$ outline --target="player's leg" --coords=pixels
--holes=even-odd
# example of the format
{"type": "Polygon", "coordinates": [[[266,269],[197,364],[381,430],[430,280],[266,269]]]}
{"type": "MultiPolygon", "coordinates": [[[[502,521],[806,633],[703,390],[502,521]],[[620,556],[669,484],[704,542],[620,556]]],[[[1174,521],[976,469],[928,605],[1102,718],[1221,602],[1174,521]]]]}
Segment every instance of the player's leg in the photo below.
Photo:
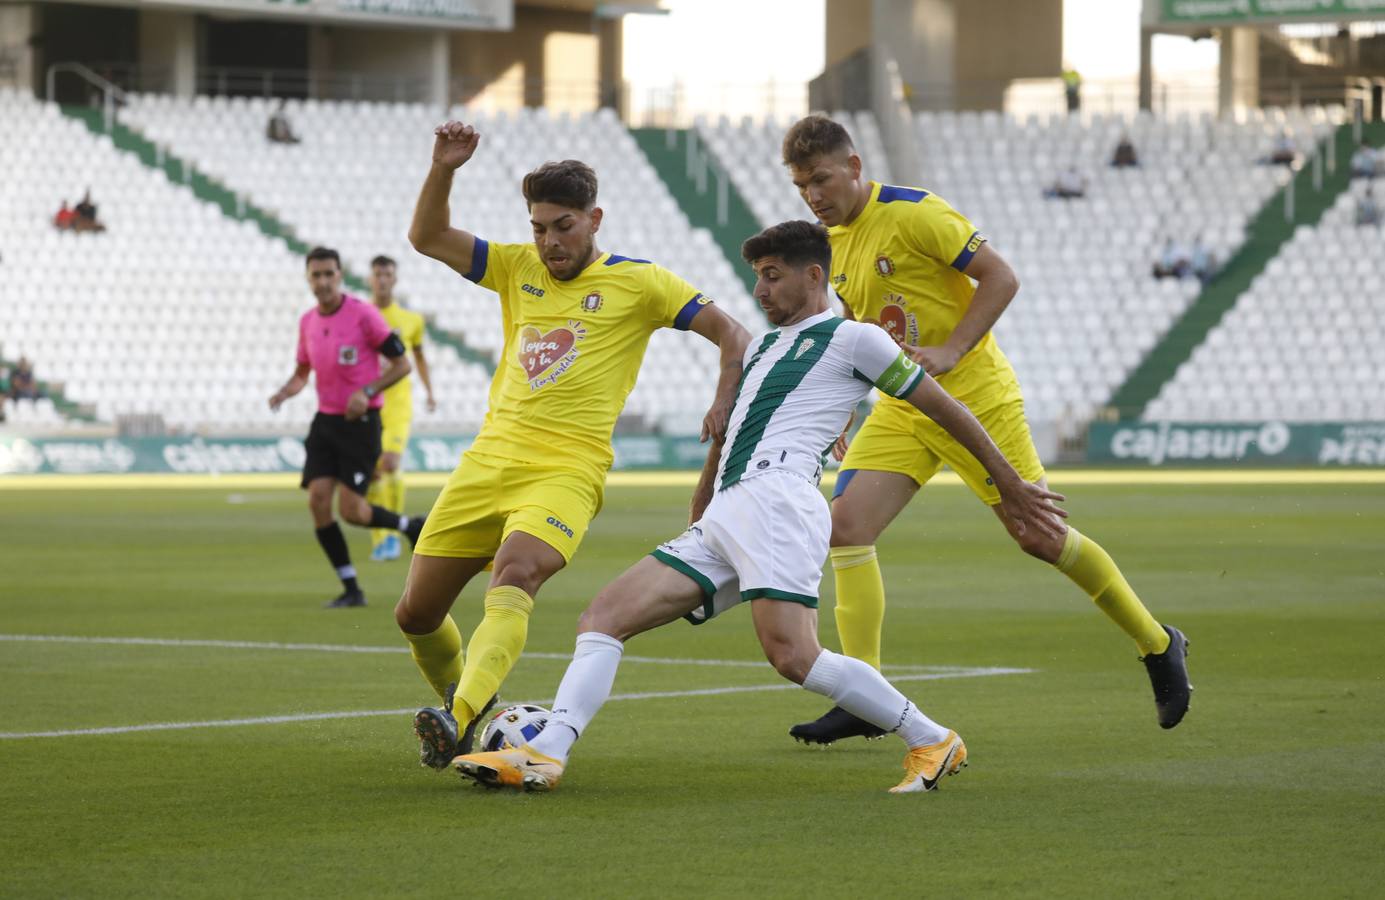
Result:
{"type": "MultiPolygon", "coordinates": [[[[366,495],[366,501],[373,506],[378,506],[398,514],[403,512],[402,504],[398,503],[396,486],[400,458],[399,454],[386,450],[381,453],[366,495]]],[[[376,561],[387,561],[398,557],[396,533],[385,528],[371,528],[372,551],[371,560],[376,561]]]]}
{"type": "Polygon", "coordinates": [[[495,556],[492,579],[483,599],[484,615],[468,644],[467,659],[457,693],[458,715],[475,715],[491,701],[521,653],[527,638],[528,622],[538,589],[572,558],[600,504],[600,484],[589,477],[558,468],[510,466],[504,469],[501,503],[506,507],[501,544],[495,556]]]}
{"type": "Polygon", "coordinates": [[[329,608],[341,608],[366,606],[366,599],[359,585],[346,540],[333,514],[332,502],[337,483],[333,476],[317,475],[305,483],[310,511],[313,520],[316,538],[343,587],[343,592],[325,605],[329,608]]]}
{"type": "Polygon", "coordinates": [[[337,476],[342,486],[339,496],[339,507],[343,519],[356,526],[398,531],[409,537],[413,545],[423,530],[425,517],[404,515],[371,503],[365,498],[370,486],[370,477],[375,471],[382,452],[382,434],[378,414],[371,412],[356,421],[342,423],[338,451],[340,469],[337,476]]]}
{"type": "MultiPolygon", "coordinates": [[[[1184,659],[1186,641],[1178,630],[1162,626],[1149,612],[1110,556],[1098,543],[1069,526],[1060,538],[1031,532],[1021,533],[999,506],[1000,496],[979,463],[949,437],[939,433],[930,443],[982,501],[990,506],[1019,547],[1026,553],[1052,565],[1085,592],[1103,613],[1136,643],[1154,686],[1159,722],[1164,729],[1176,726],[1186,712],[1191,692],[1184,659]]],[[[1030,481],[1048,485],[1025,419],[1022,400],[1016,396],[974,410],[979,421],[1020,475],[1030,481]]]]}
{"type": "Polygon", "coordinates": [[[623,652],[625,640],[689,614],[707,600],[702,582],[650,556],[642,559],[603,589],[580,617],[574,657],[559,686],[547,727],[527,747],[458,757],[454,764],[460,773],[483,784],[504,785],[534,791],[548,791],[557,787],[572,747],[609,697],[623,652]]]}
{"type": "Polygon", "coordinates": [[[442,708],[427,707],[418,711],[413,722],[423,764],[443,769],[457,753],[457,744],[467,731],[474,731],[475,712],[468,710],[460,730],[453,715],[453,698],[464,667],[463,637],[449,612],[463,587],[489,564],[500,546],[504,519],[500,506],[502,469],[468,454],[452,474],[427,517],[427,525],[419,539],[404,590],[395,611],[397,623],[410,645],[412,655],[425,679],[443,701],[442,708]]]}
{"type": "MultiPolygon", "coordinates": [[[[877,406],[852,442],[837,478],[832,504],[832,530],[830,555],[836,591],[834,614],[843,653],[879,669],[885,604],[885,589],[874,542],[912,499],[920,486],[936,474],[941,462],[921,445],[914,433],[916,416],[887,401],[877,406]]],[[[860,736],[871,738],[880,736],[880,730],[836,707],[815,721],[792,726],[790,736],[807,743],[828,744],[847,737],[860,736]]]]}
{"type": "Polygon", "coordinates": [[[930,719],[873,668],[862,661],[823,649],[817,639],[817,610],[799,602],[767,597],[752,600],[752,615],[757,635],[768,660],[783,677],[813,692],[830,698],[838,707],[886,732],[898,734],[910,748],[905,760],[906,777],[891,792],[932,791],[944,775],[954,774],[966,764],[967,750],[957,734],[930,719]]]}
{"type": "Polygon", "coordinates": [[[442,702],[440,707],[424,707],[415,714],[414,730],[420,741],[420,759],[425,766],[444,770],[456,753],[461,734],[453,710],[453,696],[463,668],[463,645],[461,633],[449,613],[456,598],[473,577],[486,567],[489,558],[456,558],[415,555],[411,559],[409,573],[402,595],[395,609],[396,622],[410,645],[411,655],[422,674],[442,702]]]}
{"type": "MultiPolygon", "coordinates": [[[[992,509],[1020,548],[1025,552],[1052,565],[1086,593],[1103,613],[1135,642],[1150,679],[1155,698],[1159,724],[1165,729],[1175,727],[1186,714],[1192,690],[1186,666],[1187,639],[1176,627],[1161,624],[1150,614],[1113,559],[1099,543],[1067,524],[1065,536],[1057,538],[1032,533],[1019,533],[1013,521],[1006,517],[997,504],[992,509]]],[[[1037,481],[1046,486],[1046,478],[1037,481]]]]}

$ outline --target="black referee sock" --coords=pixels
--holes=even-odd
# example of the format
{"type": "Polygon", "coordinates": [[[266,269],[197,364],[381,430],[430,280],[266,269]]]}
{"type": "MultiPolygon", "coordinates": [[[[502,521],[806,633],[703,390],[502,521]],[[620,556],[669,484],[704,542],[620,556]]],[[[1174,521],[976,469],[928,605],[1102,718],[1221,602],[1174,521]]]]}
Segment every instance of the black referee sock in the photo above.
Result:
{"type": "Polygon", "coordinates": [[[347,591],[359,591],[355,568],[351,562],[349,551],[345,538],[337,522],[334,521],[327,526],[315,530],[315,534],[323,550],[347,591]]]}
{"type": "Polygon", "coordinates": [[[401,531],[407,528],[407,516],[402,516],[381,506],[371,505],[372,513],[369,528],[380,528],[401,531]]]}

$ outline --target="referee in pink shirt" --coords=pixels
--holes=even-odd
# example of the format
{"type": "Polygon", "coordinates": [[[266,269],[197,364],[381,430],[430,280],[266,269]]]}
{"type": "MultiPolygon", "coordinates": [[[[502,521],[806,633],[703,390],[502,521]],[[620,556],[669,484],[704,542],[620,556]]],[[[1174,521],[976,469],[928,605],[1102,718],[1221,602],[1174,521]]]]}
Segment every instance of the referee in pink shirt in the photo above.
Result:
{"type": "Polygon", "coordinates": [[[364,500],[381,448],[381,393],[412,371],[402,342],[373,305],[341,292],[342,270],[337,251],[317,246],[306,257],[307,278],[318,304],[300,318],[296,368],[292,377],[268,400],[272,411],[305,388],[310,372],[314,372],[319,405],[306,441],[306,455],[301,484],[306,489],[318,541],[343,584],[343,593],[326,604],[330,608],[366,606],[366,598],[359,586],[344,535],[334,517],[332,499],[335,492],[342,517],[355,526],[398,530],[416,542],[426,517],[400,515],[364,500]],[[389,359],[388,367],[381,373],[379,356],[389,359]]]}

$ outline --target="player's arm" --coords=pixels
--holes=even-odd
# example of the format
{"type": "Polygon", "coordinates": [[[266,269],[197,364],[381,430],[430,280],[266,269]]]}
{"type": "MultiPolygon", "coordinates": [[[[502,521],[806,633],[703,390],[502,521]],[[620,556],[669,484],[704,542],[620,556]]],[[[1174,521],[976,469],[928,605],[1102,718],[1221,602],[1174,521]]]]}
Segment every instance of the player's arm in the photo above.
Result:
{"type": "Polygon", "coordinates": [[[436,403],[434,398],[429,367],[424,354],[423,346],[421,344],[413,348],[414,368],[426,392],[426,405],[429,412],[434,412],[436,408],[436,403]]]}
{"type": "Polygon", "coordinates": [[[470,126],[454,120],[435,128],[435,140],[431,166],[419,195],[409,231],[409,242],[418,252],[443,262],[460,274],[467,275],[473,271],[473,256],[477,239],[473,233],[451,227],[449,201],[455,171],[472,157],[481,136],[470,126]]]}
{"type": "Polygon", "coordinates": [[[938,354],[930,354],[919,361],[931,375],[935,376],[948,371],[990,331],[1013,299],[1019,288],[1018,278],[1006,260],[987,243],[983,243],[962,271],[978,283],[969,308],[952,332],[938,354]]]}
{"type": "Polygon", "coordinates": [[[689,522],[694,523],[700,520],[714,494],[714,483],[724,445],[723,438],[715,438],[710,446],[705,463],[692,497],[689,522]]]}
{"type": "Polygon", "coordinates": [[[1024,480],[996,446],[988,434],[969,410],[944,390],[932,377],[923,372],[917,383],[904,399],[942,427],[981,463],[1000,492],[1002,508],[1008,517],[1017,523],[1021,533],[1032,527],[1052,537],[1062,537],[1066,530],[1061,520],[1068,514],[1054,503],[1066,498],[1039,485],[1024,480]]]}
{"type": "Polygon", "coordinates": [[[348,420],[358,419],[369,409],[370,401],[385,390],[405,377],[412,371],[412,367],[406,355],[403,343],[397,334],[391,332],[377,348],[377,352],[388,359],[388,365],[378,377],[353,393],[348,400],[345,416],[348,420]]]}
{"type": "Polygon", "coordinates": [[[939,377],[954,368],[960,359],[977,344],[994,325],[1018,291],[1019,282],[1012,268],[965,217],[936,197],[932,197],[920,204],[911,218],[907,238],[913,247],[924,254],[971,277],[978,283],[969,308],[942,345],[906,349],[913,359],[921,364],[932,377],[939,377]]]}
{"type": "Polygon", "coordinates": [[[284,385],[269,398],[269,406],[272,411],[277,411],[283,402],[301,392],[307,384],[311,368],[310,364],[299,362],[296,367],[294,373],[284,385]]]}
{"type": "Polygon", "coordinates": [[[720,371],[714,400],[703,421],[700,438],[704,443],[710,439],[718,442],[724,439],[736,392],[743,369],[743,359],[750,340],[750,333],[734,319],[709,302],[696,313],[688,328],[717,345],[720,351],[720,371]]]}

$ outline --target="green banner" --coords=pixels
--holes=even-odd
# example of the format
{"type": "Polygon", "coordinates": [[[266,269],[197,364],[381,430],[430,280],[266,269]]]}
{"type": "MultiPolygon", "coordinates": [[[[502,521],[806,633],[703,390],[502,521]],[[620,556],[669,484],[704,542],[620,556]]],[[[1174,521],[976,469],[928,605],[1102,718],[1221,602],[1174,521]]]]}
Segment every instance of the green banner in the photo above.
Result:
{"type": "Polygon", "coordinates": [[[1281,422],[1237,423],[1197,423],[1151,422],[1147,423],[1092,423],[1088,435],[1087,460],[1094,463],[1148,466],[1265,465],[1316,466],[1385,466],[1385,422],[1288,424],[1281,422]]]}
{"type": "MultiPolygon", "coordinates": [[[[181,438],[33,439],[0,435],[0,476],[45,473],[167,473],[234,474],[301,471],[305,455],[303,440],[293,437],[265,438],[181,438]]],[[[708,448],[694,437],[618,436],[613,439],[615,469],[676,469],[701,468],[708,448]]],[[[402,459],[406,471],[450,472],[473,440],[471,435],[415,435],[402,459]]]]}
{"type": "Polygon", "coordinates": [[[1272,21],[1335,21],[1376,16],[1385,13],[1385,0],[1161,0],[1162,21],[1166,23],[1226,23],[1272,21]]]}

